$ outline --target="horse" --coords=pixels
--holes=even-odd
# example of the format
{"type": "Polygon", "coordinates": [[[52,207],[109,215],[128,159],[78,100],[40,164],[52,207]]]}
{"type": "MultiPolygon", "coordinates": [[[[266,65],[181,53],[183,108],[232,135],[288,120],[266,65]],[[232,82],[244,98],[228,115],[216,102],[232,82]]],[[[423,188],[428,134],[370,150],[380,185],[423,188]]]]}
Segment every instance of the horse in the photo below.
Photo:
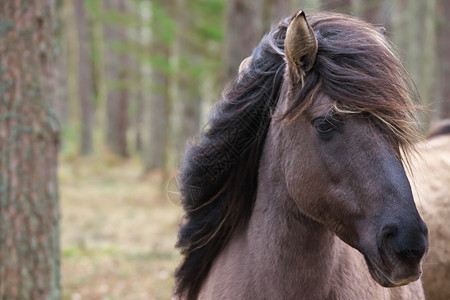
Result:
{"type": "Polygon", "coordinates": [[[435,137],[439,137],[447,135],[450,135],[450,119],[445,119],[441,121],[433,127],[432,127],[427,135],[427,139],[429,140],[435,137]]]}
{"type": "Polygon", "coordinates": [[[418,97],[413,82],[395,53],[391,44],[379,29],[353,17],[335,13],[318,13],[307,16],[302,10],[272,28],[242,65],[234,83],[225,89],[200,134],[188,143],[177,175],[182,204],[185,212],[179,231],[177,245],[184,257],[175,272],[174,299],[424,299],[420,280],[422,264],[428,249],[427,228],[416,208],[408,179],[405,172],[406,155],[420,135],[414,118],[418,97]]]}
{"type": "Polygon", "coordinates": [[[450,119],[446,119],[441,121],[429,130],[426,140],[417,144],[416,148],[417,156],[411,159],[411,170],[407,170],[407,175],[409,175],[413,190],[413,194],[420,213],[428,226],[430,234],[429,236],[430,246],[429,252],[423,266],[424,273],[422,280],[425,295],[427,300],[441,300],[450,299],[450,228],[449,224],[450,214],[450,119]]]}

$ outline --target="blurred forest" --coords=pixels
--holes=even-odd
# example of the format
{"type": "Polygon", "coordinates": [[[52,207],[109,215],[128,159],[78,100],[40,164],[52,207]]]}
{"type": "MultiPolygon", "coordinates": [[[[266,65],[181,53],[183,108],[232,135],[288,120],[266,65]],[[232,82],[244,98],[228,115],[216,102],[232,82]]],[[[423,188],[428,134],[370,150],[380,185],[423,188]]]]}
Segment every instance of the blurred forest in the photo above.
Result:
{"type": "Polygon", "coordinates": [[[416,1],[356,0],[326,1],[314,0],[269,0],[261,1],[239,0],[200,0],[196,1],[176,0],[155,1],[145,0],[87,0],[83,1],[67,0],[61,2],[59,8],[59,46],[56,107],[62,127],[63,154],[74,156],[108,153],[121,157],[135,156],[142,159],[143,172],[155,170],[171,170],[175,168],[188,138],[196,134],[204,125],[209,109],[219,99],[221,89],[232,80],[242,59],[248,56],[271,25],[301,9],[309,13],[321,10],[329,10],[351,14],[377,25],[384,26],[397,48],[417,86],[425,105],[430,109],[430,113],[420,116],[425,131],[433,121],[450,117],[450,86],[445,82],[450,74],[450,1],[438,0],[416,1]]]}
{"type": "Polygon", "coordinates": [[[429,112],[419,116],[424,132],[436,121],[450,117],[450,6],[450,0],[260,0],[70,0],[8,1],[0,0],[0,241],[9,241],[0,243],[0,299],[41,299],[46,292],[50,299],[97,299],[169,299],[173,288],[173,273],[181,258],[174,245],[183,210],[178,206],[173,176],[187,140],[205,126],[209,110],[220,97],[221,90],[233,81],[242,60],[249,55],[270,26],[302,9],[308,14],[325,9],[354,15],[386,29],[386,34],[392,39],[405,63],[429,112]],[[40,293],[40,297],[24,296],[40,293]]]}

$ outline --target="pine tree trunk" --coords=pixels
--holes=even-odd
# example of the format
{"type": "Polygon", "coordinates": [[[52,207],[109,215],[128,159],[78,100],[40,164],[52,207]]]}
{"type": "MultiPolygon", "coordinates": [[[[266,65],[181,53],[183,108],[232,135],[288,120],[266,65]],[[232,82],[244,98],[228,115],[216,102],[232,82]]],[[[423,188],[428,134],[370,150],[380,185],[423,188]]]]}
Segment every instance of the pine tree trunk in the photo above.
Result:
{"type": "MultiPolygon", "coordinates": [[[[110,151],[116,154],[119,152],[117,133],[118,132],[117,125],[118,104],[119,102],[118,88],[114,87],[109,87],[106,94],[106,109],[105,113],[106,115],[105,142],[110,151]]],[[[112,24],[105,24],[104,30],[105,46],[105,62],[106,76],[105,81],[116,82],[118,81],[118,62],[117,56],[108,45],[113,43],[117,39],[117,35],[112,24]]],[[[117,0],[103,0],[103,5],[106,13],[117,11],[117,0]]]]}
{"type": "Polygon", "coordinates": [[[226,2],[227,7],[226,14],[225,42],[224,47],[224,79],[225,83],[229,83],[237,74],[241,61],[251,55],[253,49],[261,39],[263,34],[263,13],[262,6],[257,1],[245,0],[230,0],[226,2]]]}
{"type": "MultiPolygon", "coordinates": [[[[128,60],[126,54],[119,54],[119,68],[118,77],[120,85],[119,90],[118,96],[117,120],[116,118],[117,126],[117,131],[116,135],[117,139],[117,153],[122,157],[127,157],[128,155],[127,130],[128,132],[128,101],[129,93],[128,88],[124,84],[128,76],[127,72],[128,60]]],[[[118,4],[120,13],[125,14],[127,10],[126,4],[125,0],[119,0],[118,4]]],[[[125,27],[121,26],[119,34],[120,41],[125,43],[126,39],[125,27]]]]}
{"type": "Polygon", "coordinates": [[[168,105],[169,101],[168,90],[168,76],[163,72],[156,70],[152,70],[152,81],[154,85],[159,87],[158,91],[152,92],[148,109],[148,115],[147,126],[149,135],[148,144],[146,148],[145,161],[145,171],[147,172],[156,169],[166,169],[167,155],[168,117],[168,105]]]}
{"type": "Polygon", "coordinates": [[[341,13],[350,14],[352,11],[352,0],[323,0],[321,6],[323,10],[332,11],[341,13]]]}
{"type": "Polygon", "coordinates": [[[58,14],[57,18],[61,23],[55,35],[61,37],[58,43],[58,49],[60,54],[56,57],[55,66],[56,64],[55,73],[55,88],[54,95],[57,100],[55,103],[55,109],[62,128],[69,125],[70,119],[69,87],[68,84],[69,80],[68,75],[69,65],[68,40],[69,38],[65,31],[65,22],[67,11],[62,3],[57,8],[58,14]]]}
{"type": "Polygon", "coordinates": [[[93,75],[96,88],[96,103],[95,116],[93,116],[95,127],[103,129],[98,132],[100,136],[99,140],[103,143],[105,140],[105,130],[103,130],[106,126],[106,110],[107,92],[105,68],[105,54],[104,41],[105,39],[103,22],[100,15],[103,13],[103,1],[91,1],[92,9],[95,13],[92,19],[92,48],[97,58],[93,62],[93,75]]]}
{"type": "Polygon", "coordinates": [[[174,100],[173,105],[173,112],[175,116],[174,128],[175,148],[178,155],[177,160],[184,151],[187,140],[198,134],[200,127],[200,115],[201,101],[199,76],[195,72],[196,66],[202,63],[195,48],[198,42],[190,37],[195,36],[194,22],[196,15],[196,11],[193,11],[194,19],[184,13],[190,8],[186,1],[178,0],[177,3],[176,20],[178,29],[175,44],[175,55],[178,61],[177,65],[178,69],[176,73],[176,81],[177,95],[174,100]]]}
{"type": "MultiPolygon", "coordinates": [[[[169,133],[169,112],[170,108],[169,89],[170,80],[167,64],[165,69],[162,65],[152,66],[151,74],[152,86],[152,92],[150,96],[150,101],[147,107],[147,126],[149,134],[147,144],[145,156],[145,173],[155,169],[160,169],[165,170],[167,166],[168,135],[169,133]]],[[[169,62],[170,54],[170,48],[167,42],[164,42],[160,32],[152,32],[152,39],[150,43],[151,53],[162,61],[169,62]]],[[[169,4],[161,1],[155,1],[153,10],[159,9],[164,10],[164,13],[168,14],[167,8],[171,2],[169,4]]],[[[154,28],[158,28],[154,22],[154,28]]]]}
{"type": "MultiPolygon", "coordinates": [[[[264,31],[268,31],[272,25],[276,24],[283,18],[288,17],[296,12],[291,9],[291,0],[264,0],[263,16],[264,26],[264,31]]],[[[299,10],[300,8],[296,9],[299,10]]]]}
{"type": "MultiPolygon", "coordinates": [[[[428,107],[433,103],[433,88],[436,71],[435,64],[436,66],[436,48],[435,44],[436,36],[436,0],[429,0],[423,2],[419,13],[424,15],[423,22],[421,28],[421,40],[413,46],[422,48],[420,61],[421,63],[420,83],[419,85],[423,103],[428,107]]],[[[431,120],[429,113],[422,113],[419,117],[422,122],[424,127],[428,130],[431,120]]],[[[448,41],[448,35],[446,39],[448,41]]]]}
{"type": "Polygon", "coordinates": [[[291,4],[291,9],[290,15],[292,15],[299,10],[305,10],[307,14],[308,13],[319,11],[320,5],[321,0],[290,0],[291,4]]]}
{"type": "Polygon", "coordinates": [[[92,66],[90,56],[89,42],[88,23],[86,16],[84,1],[83,0],[74,1],[77,25],[79,52],[78,53],[78,90],[80,109],[81,114],[80,153],[82,155],[86,155],[92,153],[93,149],[92,130],[92,124],[93,114],[92,103],[93,85],[92,66]]]}
{"type": "Polygon", "coordinates": [[[377,25],[381,25],[386,26],[382,22],[380,14],[383,4],[384,0],[352,0],[352,6],[354,14],[367,22],[377,25]]]}
{"type": "MultiPolygon", "coordinates": [[[[109,49],[106,51],[107,59],[107,74],[109,80],[115,82],[115,86],[111,87],[108,92],[107,99],[107,128],[106,141],[109,148],[112,152],[122,157],[128,157],[128,151],[127,135],[128,127],[128,90],[124,83],[127,77],[128,60],[126,55],[116,53],[109,49]]],[[[108,43],[115,42],[124,43],[126,39],[126,33],[122,24],[114,26],[108,24],[105,29],[105,36],[108,43]]],[[[109,0],[104,0],[104,6],[106,10],[112,10],[122,14],[126,13],[126,4],[124,0],[119,0],[115,1],[109,0]]]]}
{"type": "Polygon", "coordinates": [[[29,1],[0,1],[0,168],[0,299],[60,299],[60,274],[59,219],[57,173],[58,123],[52,110],[54,90],[54,49],[53,39],[55,15],[55,5],[53,0],[29,1]]]}
{"type": "MultiPolygon", "coordinates": [[[[136,106],[134,119],[135,133],[135,146],[136,150],[138,153],[142,153],[143,149],[142,133],[143,129],[144,109],[144,103],[142,94],[142,90],[139,90],[136,94],[136,106]]],[[[141,77],[139,81],[142,81],[141,77]]],[[[140,68],[139,66],[138,69],[140,68]]]]}
{"type": "Polygon", "coordinates": [[[442,119],[446,118],[450,118],[450,84],[448,83],[450,76],[450,1],[446,0],[438,0],[438,8],[437,10],[439,13],[437,33],[437,49],[439,73],[438,78],[437,76],[440,103],[438,110],[440,111],[439,117],[442,119]]]}

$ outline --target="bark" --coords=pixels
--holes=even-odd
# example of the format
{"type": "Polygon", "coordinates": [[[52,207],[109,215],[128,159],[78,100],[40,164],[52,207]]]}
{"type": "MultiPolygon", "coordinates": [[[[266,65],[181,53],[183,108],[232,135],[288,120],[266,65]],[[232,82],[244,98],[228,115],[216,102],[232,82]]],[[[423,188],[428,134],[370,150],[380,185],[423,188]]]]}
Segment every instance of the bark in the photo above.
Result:
{"type": "MultiPolygon", "coordinates": [[[[131,91],[133,100],[129,103],[132,109],[132,119],[130,123],[133,127],[135,137],[134,142],[135,149],[139,154],[143,154],[143,139],[142,135],[145,131],[144,124],[144,118],[143,79],[142,69],[138,59],[132,59],[130,64],[133,71],[135,71],[136,88],[131,91]]],[[[137,7],[133,10],[138,14],[137,7]]],[[[136,32],[136,36],[140,33],[136,32]]]]}
{"type": "Polygon", "coordinates": [[[127,157],[128,155],[127,131],[128,129],[128,102],[129,92],[127,88],[122,85],[127,80],[127,72],[126,67],[124,67],[128,65],[128,61],[127,56],[123,54],[119,56],[120,68],[118,79],[121,84],[118,95],[116,122],[117,124],[116,129],[117,131],[115,135],[117,148],[116,153],[122,157],[127,157]]]}
{"type": "Polygon", "coordinates": [[[397,0],[394,5],[392,16],[392,38],[394,43],[399,50],[401,56],[405,59],[406,55],[407,43],[406,34],[405,34],[407,26],[407,20],[405,12],[406,10],[406,0],[397,0]]]}
{"type": "Polygon", "coordinates": [[[157,93],[153,92],[151,96],[148,115],[149,119],[147,122],[149,131],[149,137],[147,149],[145,157],[145,166],[146,172],[156,169],[165,169],[167,160],[168,112],[169,97],[168,96],[168,76],[162,72],[155,70],[152,73],[152,80],[155,85],[161,87],[157,93]]]}
{"type": "Polygon", "coordinates": [[[341,13],[350,14],[352,13],[352,0],[323,0],[322,2],[322,6],[321,6],[323,10],[332,11],[341,13]]]}
{"type": "MultiPolygon", "coordinates": [[[[147,125],[149,136],[147,143],[145,158],[145,172],[157,169],[165,170],[167,166],[167,156],[169,128],[169,113],[170,109],[169,88],[170,80],[167,66],[155,65],[151,69],[152,87],[152,91],[148,107],[147,120],[147,125]]],[[[161,33],[154,30],[152,34],[152,38],[150,45],[151,52],[155,57],[159,57],[161,61],[169,62],[170,54],[171,50],[169,44],[162,39],[161,33]]],[[[153,4],[164,11],[160,13],[168,13],[167,7],[173,2],[168,3],[166,2],[158,1],[153,4]]],[[[158,24],[153,20],[152,28],[159,28],[158,24]]]]}
{"type": "MultiPolygon", "coordinates": [[[[112,152],[122,157],[128,156],[127,134],[128,126],[128,90],[122,85],[127,77],[126,69],[127,67],[127,58],[125,54],[117,54],[109,49],[106,51],[107,61],[107,73],[110,81],[118,83],[116,87],[112,87],[108,90],[107,97],[107,126],[106,141],[109,148],[112,152]]],[[[126,41],[126,35],[123,26],[113,26],[109,23],[105,28],[105,37],[107,41],[111,42],[115,40],[122,42],[126,41]]],[[[116,10],[122,13],[126,12],[125,0],[118,0],[117,2],[110,0],[104,0],[104,6],[106,10],[116,10]]]]}
{"type": "MultiPolygon", "coordinates": [[[[117,154],[123,157],[127,157],[128,155],[127,131],[128,129],[128,102],[129,92],[127,87],[123,84],[126,80],[128,76],[127,72],[128,60],[126,54],[119,54],[119,74],[118,78],[120,83],[118,103],[117,118],[117,134],[116,132],[117,140],[117,154]]],[[[126,14],[127,8],[125,2],[125,0],[119,0],[119,10],[122,14],[126,14]]],[[[121,26],[119,33],[120,41],[125,43],[126,39],[126,35],[124,26],[121,26]]]]}
{"type": "Polygon", "coordinates": [[[237,74],[239,66],[243,59],[251,55],[253,48],[257,46],[263,35],[263,25],[262,18],[263,12],[262,7],[257,1],[245,0],[230,0],[226,2],[227,7],[226,12],[225,40],[224,49],[224,79],[225,83],[230,82],[237,74]]]}
{"type": "MultiPolygon", "coordinates": [[[[96,58],[93,63],[93,72],[97,95],[96,99],[95,122],[95,126],[102,129],[106,128],[106,113],[107,90],[105,76],[106,78],[105,69],[105,55],[104,40],[105,38],[103,25],[100,14],[103,12],[103,5],[102,1],[92,1],[91,5],[95,5],[94,11],[98,14],[92,18],[92,46],[93,50],[96,54],[96,58]]],[[[98,133],[101,135],[100,140],[105,142],[105,131],[101,129],[98,133]]]]}
{"type": "MultiPolygon", "coordinates": [[[[420,63],[421,67],[420,82],[420,90],[423,102],[427,107],[431,107],[433,100],[433,88],[436,71],[435,70],[436,47],[434,43],[436,36],[436,0],[429,0],[422,3],[423,7],[421,7],[419,15],[422,14],[426,15],[422,19],[423,23],[421,27],[422,32],[421,35],[422,37],[415,46],[422,47],[420,63]]],[[[420,117],[423,124],[424,128],[428,129],[431,121],[429,113],[422,113],[420,117]]]]}
{"type": "Polygon", "coordinates": [[[80,147],[80,155],[86,155],[92,153],[93,149],[92,130],[92,123],[93,110],[92,106],[93,85],[92,66],[90,56],[89,41],[88,22],[84,5],[85,1],[82,0],[74,1],[74,2],[76,16],[78,37],[78,90],[81,118],[80,147]]]}
{"type": "MultiPolygon", "coordinates": [[[[174,133],[176,139],[175,143],[175,147],[178,154],[183,153],[185,146],[187,140],[198,134],[200,127],[200,111],[201,105],[200,84],[201,86],[199,75],[194,72],[197,66],[201,64],[201,60],[196,50],[201,41],[193,38],[195,29],[193,22],[196,18],[191,18],[184,13],[189,7],[186,1],[178,0],[177,13],[176,22],[177,20],[176,50],[175,54],[178,60],[178,68],[176,78],[177,95],[173,104],[173,110],[176,116],[176,121],[174,133]]],[[[193,11],[194,15],[199,12],[193,11]]]]}
{"type": "MultiPolygon", "coordinates": [[[[105,130],[106,132],[105,136],[106,138],[105,142],[110,151],[117,153],[117,146],[115,134],[117,132],[115,119],[117,114],[117,110],[118,96],[117,89],[109,87],[106,92],[106,108],[105,112],[106,114],[105,118],[106,120],[105,124],[106,126],[105,130]]],[[[108,43],[113,43],[115,35],[113,24],[105,24],[104,31],[106,48],[105,46],[105,57],[106,81],[117,81],[117,59],[115,53],[108,47],[108,43]]],[[[106,12],[112,11],[117,9],[116,0],[104,0],[103,5],[106,12]]]]}
{"type": "Polygon", "coordinates": [[[370,23],[377,25],[383,25],[382,22],[380,13],[383,5],[384,0],[370,0],[366,1],[358,0],[353,0],[353,9],[354,13],[362,19],[370,23]]]}
{"type": "Polygon", "coordinates": [[[59,37],[58,50],[60,54],[56,57],[55,80],[55,108],[58,118],[61,123],[61,127],[68,126],[70,119],[70,113],[68,93],[69,86],[68,85],[69,80],[68,75],[68,60],[69,56],[68,49],[68,37],[65,31],[65,22],[67,11],[63,5],[59,5],[57,11],[59,12],[57,17],[59,22],[62,23],[55,35],[59,37]]]}
{"type": "MultiPolygon", "coordinates": [[[[434,72],[434,58],[435,16],[435,0],[425,1],[427,2],[407,1],[402,0],[395,3],[393,21],[394,33],[393,38],[395,43],[400,50],[401,56],[405,58],[407,68],[416,85],[422,101],[425,106],[429,107],[433,97],[432,88],[432,80],[434,72]]],[[[420,112],[418,116],[424,130],[428,128],[430,120],[430,115],[426,112],[420,112]]]]}
{"type": "Polygon", "coordinates": [[[138,153],[142,153],[143,149],[142,133],[144,117],[144,103],[142,95],[142,91],[139,91],[136,95],[136,101],[135,122],[135,146],[136,150],[138,153]]]}
{"type": "Polygon", "coordinates": [[[437,10],[439,13],[438,17],[437,40],[436,38],[437,46],[437,58],[439,70],[438,69],[439,74],[437,78],[438,85],[437,89],[440,91],[439,96],[439,100],[440,104],[438,110],[440,111],[439,118],[443,119],[446,118],[450,118],[450,84],[448,84],[448,80],[450,77],[450,25],[449,21],[450,19],[450,2],[445,0],[438,0],[437,3],[438,7],[437,10]]]}
{"type": "Polygon", "coordinates": [[[320,6],[321,2],[320,0],[290,0],[291,4],[291,8],[292,10],[289,15],[292,15],[299,10],[305,10],[307,14],[313,12],[319,11],[320,6]]]}
{"type": "Polygon", "coordinates": [[[53,0],[30,1],[0,1],[0,236],[0,299],[61,299],[60,284],[59,215],[58,200],[57,171],[58,123],[52,108],[54,96],[54,46],[53,39],[55,19],[55,4],[53,0]]]}
{"type": "Polygon", "coordinates": [[[268,31],[272,25],[276,24],[283,18],[288,17],[294,13],[291,7],[291,0],[265,0],[263,9],[264,31],[268,31]]]}

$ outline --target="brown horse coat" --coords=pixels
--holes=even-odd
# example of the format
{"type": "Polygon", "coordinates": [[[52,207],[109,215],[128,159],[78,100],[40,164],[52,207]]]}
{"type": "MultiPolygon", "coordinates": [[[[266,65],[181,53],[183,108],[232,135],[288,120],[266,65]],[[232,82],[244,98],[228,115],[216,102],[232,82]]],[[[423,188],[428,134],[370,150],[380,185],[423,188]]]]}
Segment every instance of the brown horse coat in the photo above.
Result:
{"type": "Polygon", "coordinates": [[[426,260],[423,267],[424,271],[422,278],[423,285],[427,300],[441,300],[450,299],[450,133],[450,122],[448,120],[439,127],[430,131],[434,133],[440,132],[440,134],[431,134],[432,138],[417,145],[418,156],[411,160],[412,166],[412,171],[409,175],[411,180],[417,207],[429,227],[430,249],[426,260]]]}

